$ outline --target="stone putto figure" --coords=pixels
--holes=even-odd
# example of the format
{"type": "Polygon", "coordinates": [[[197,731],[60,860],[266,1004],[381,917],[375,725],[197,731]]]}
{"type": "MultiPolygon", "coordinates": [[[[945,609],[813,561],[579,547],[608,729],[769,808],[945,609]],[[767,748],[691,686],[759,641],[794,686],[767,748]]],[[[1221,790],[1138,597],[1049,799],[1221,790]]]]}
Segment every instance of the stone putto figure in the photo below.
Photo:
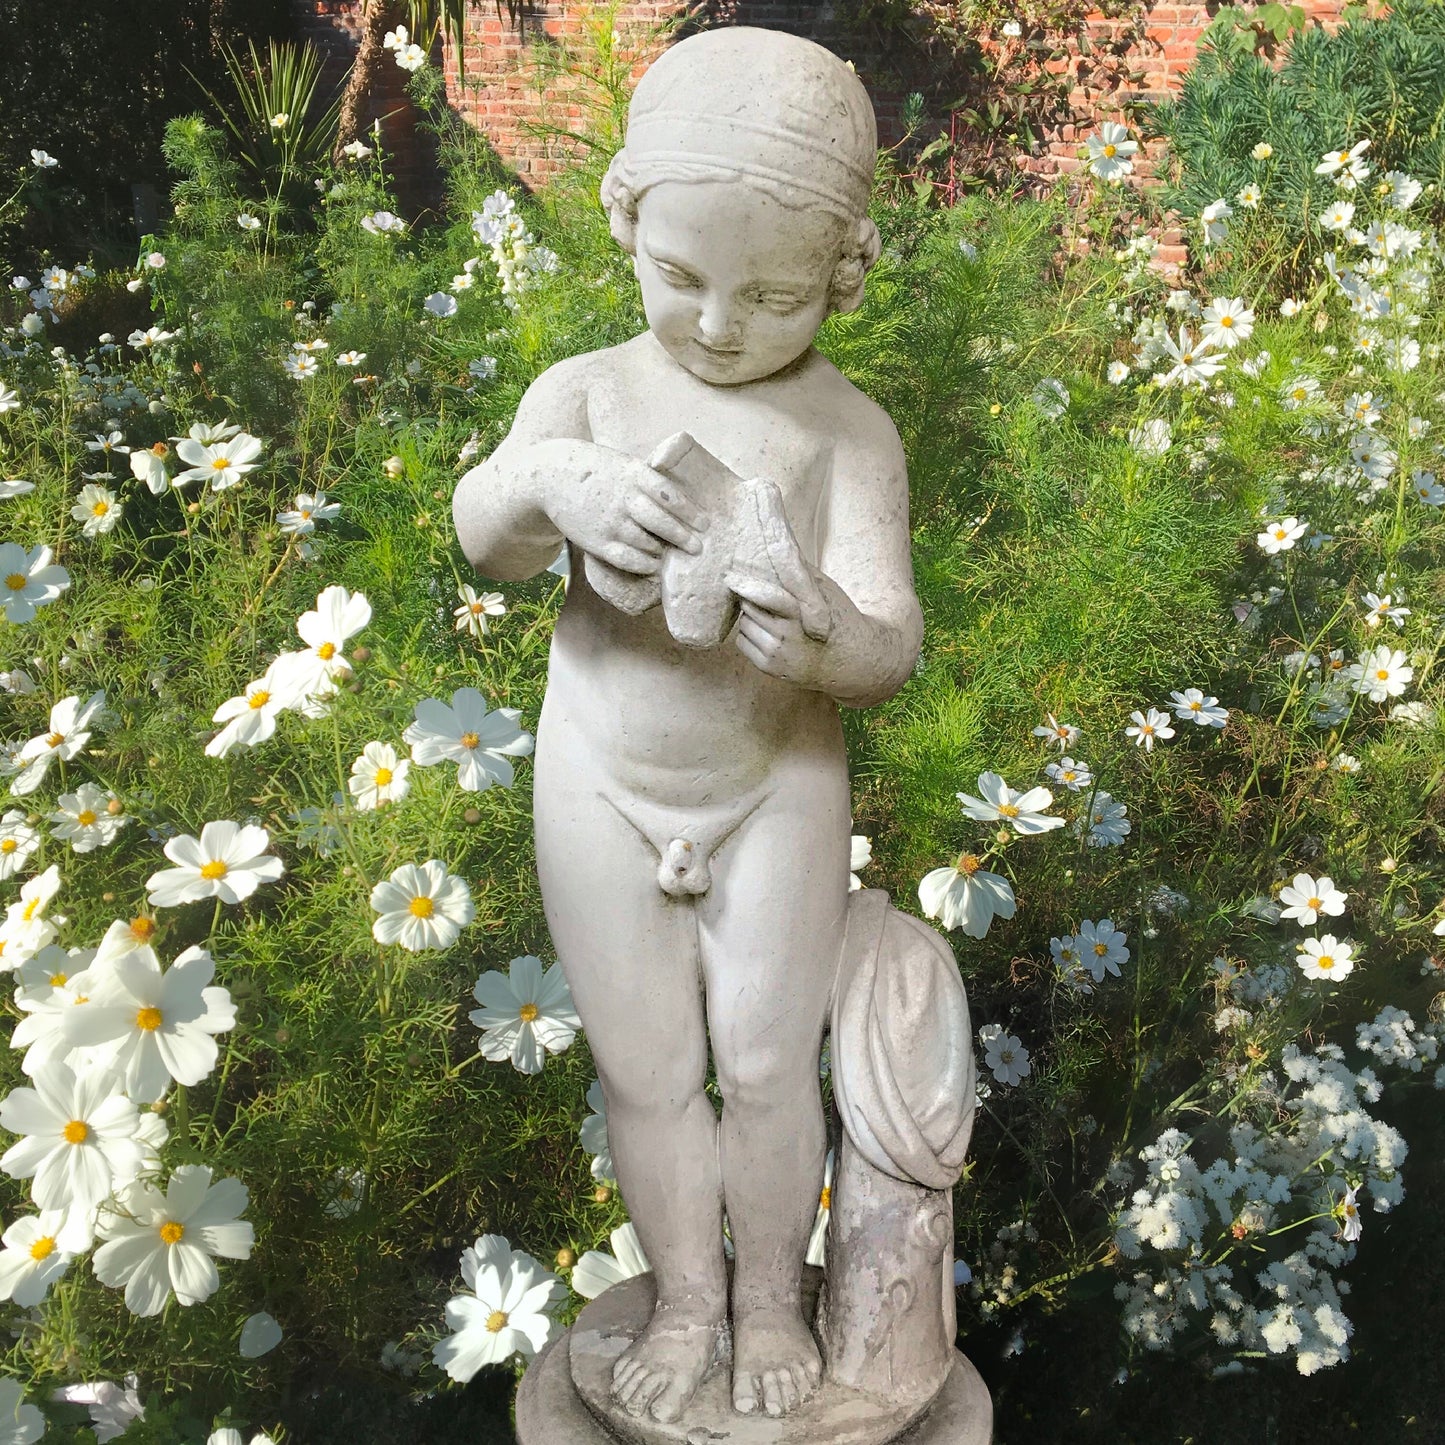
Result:
{"type": "Polygon", "coordinates": [[[457,485],[453,511],[462,551],[481,575],[507,581],[535,576],[568,544],[572,576],[553,639],[533,771],[536,854],[547,922],[597,1063],[618,1182],[652,1268],[644,1316],[632,1326],[582,1329],[597,1300],[572,1331],[571,1374],[594,1416],[627,1439],[710,1439],[696,1425],[704,1381],[726,1380],[728,1419],[806,1417],[829,1391],[858,1392],[911,1421],[937,1395],[953,1362],[952,1196],[972,1120],[973,1078],[966,1005],[947,944],[871,890],[849,896],[850,797],[839,705],[863,708],[891,697],[911,673],[923,625],[912,579],[905,456],[892,420],[812,346],[826,316],[858,307],[881,241],[867,210],[877,148],[873,106],[855,72],[822,47],[783,33],[735,27],[700,33],[669,49],[642,77],[601,193],[615,240],[632,256],[648,327],[631,341],[557,363],[529,387],[507,438],[457,485]],[[819,1197],[827,1140],[819,1081],[820,1044],[831,1020],[836,1093],[844,1125],[822,1302],[805,1286],[804,1255],[819,1197]],[[705,1089],[710,1053],[723,1106],[720,1119],[705,1089]]]}

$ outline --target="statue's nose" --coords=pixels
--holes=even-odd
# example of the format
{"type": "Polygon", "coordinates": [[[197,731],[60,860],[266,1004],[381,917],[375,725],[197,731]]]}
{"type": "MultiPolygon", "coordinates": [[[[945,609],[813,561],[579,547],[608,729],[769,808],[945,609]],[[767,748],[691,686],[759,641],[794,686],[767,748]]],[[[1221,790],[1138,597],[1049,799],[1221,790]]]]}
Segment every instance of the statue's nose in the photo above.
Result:
{"type": "Polygon", "coordinates": [[[698,326],[700,338],[705,345],[718,349],[731,349],[739,346],[741,339],[741,326],[736,314],[725,302],[713,301],[705,304],[699,318],[698,326]]]}

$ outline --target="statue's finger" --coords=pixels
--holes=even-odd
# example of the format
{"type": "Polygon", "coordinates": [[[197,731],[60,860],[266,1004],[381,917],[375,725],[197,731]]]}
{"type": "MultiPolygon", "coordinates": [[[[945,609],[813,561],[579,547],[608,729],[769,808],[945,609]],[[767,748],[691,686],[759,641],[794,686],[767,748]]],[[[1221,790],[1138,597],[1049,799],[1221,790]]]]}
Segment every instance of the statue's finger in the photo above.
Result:
{"type": "Polygon", "coordinates": [[[742,600],[777,616],[797,617],[801,614],[798,600],[784,587],[773,581],[733,568],[726,574],[726,583],[742,600]]]}

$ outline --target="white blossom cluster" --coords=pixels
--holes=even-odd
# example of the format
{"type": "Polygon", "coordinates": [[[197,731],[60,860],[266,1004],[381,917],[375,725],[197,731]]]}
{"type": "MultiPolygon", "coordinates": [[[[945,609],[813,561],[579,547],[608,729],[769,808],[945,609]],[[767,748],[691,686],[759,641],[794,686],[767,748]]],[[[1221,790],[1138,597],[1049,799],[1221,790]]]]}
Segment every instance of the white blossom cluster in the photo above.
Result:
{"type": "MultiPolygon", "coordinates": [[[[1404,1069],[1417,1074],[1422,1072],[1427,1064],[1436,1063],[1440,1050],[1438,1027],[1431,1023],[1420,1029],[1407,1011],[1386,1004],[1371,1022],[1360,1022],[1356,1031],[1356,1045],[1361,1051],[1372,1055],[1383,1064],[1404,1069]]],[[[1436,1074],[1436,1087],[1445,1087],[1445,1067],[1436,1074]]]]}
{"type": "Polygon", "coordinates": [[[491,248],[491,258],[499,276],[504,303],[514,312],[519,307],[518,298],[539,274],[558,270],[557,254],[539,243],[518,212],[514,198],[499,188],[486,198],[481,210],[473,213],[472,228],[478,239],[491,248]]]}

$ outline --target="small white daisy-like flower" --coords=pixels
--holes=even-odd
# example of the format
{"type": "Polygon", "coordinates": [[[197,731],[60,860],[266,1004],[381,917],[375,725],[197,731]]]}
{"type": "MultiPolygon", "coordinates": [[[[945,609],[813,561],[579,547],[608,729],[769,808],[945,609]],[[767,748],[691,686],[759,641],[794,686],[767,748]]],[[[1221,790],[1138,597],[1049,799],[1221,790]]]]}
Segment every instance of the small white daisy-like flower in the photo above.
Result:
{"type": "Polygon", "coordinates": [[[314,356],[306,353],[288,355],[284,358],[283,365],[286,372],[293,380],[302,381],[315,376],[319,369],[319,364],[314,356]]]}
{"type": "Polygon", "coordinates": [[[506,609],[502,594],[494,592],[476,593],[470,585],[463,584],[456,590],[462,605],[454,609],[455,629],[460,632],[467,631],[479,639],[488,633],[487,616],[504,616],[506,609]]]}
{"type": "Polygon", "coordinates": [[[1032,735],[1043,738],[1062,750],[1072,745],[1079,735],[1079,729],[1075,726],[1060,721],[1051,713],[1047,713],[1045,722],[1032,730],[1032,735]]]}
{"type": "Polygon", "coordinates": [[[1155,742],[1175,736],[1167,714],[1150,706],[1147,713],[1136,710],[1131,713],[1132,724],[1125,729],[1126,735],[1134,740],[1136,745],[1151,752],[1155,742]]]}
{"type": "Polygon", "coordinates": [[[424,308],[430,315],[440,318],[446,318],[455,315],[458,309],[458,304],[455,297],[445,292],[438,291],[427,296],[423,303],[424,308]]]}
{"type": "Polygon", "coordinates": [[[1313,926],[1322,915],[1337,916],[1344,912],[1348,895],[1335,887],[1330,876],[1315,877],[1305,873],[1297,873],[1290,884],[1280,890],[1281,919],[1294,919],[1304,926],[1313,926]]]}
{"type": "Polygon", "coordinates": [[[1021,793],[1011,789],[997,773],[985,772],[980,775],[977,782],[982,798],[961,792],[955,794],[966,816],[977,821],[1002,821],[1021,835],[1039,834],[1064,825],[1064,819],[1044,816],[1043,811],[1052,805],[1052,792],[1039,786],[1021,793]]]}
{"type": "Polygon", "coordinates": [[[41,839],[40,833],[27,822],[27,815],[22,809],[10,808],[0,818],[0,881],[17,876],[24,870],[29,859],[39,846],[41,839]]]}
{"type": "Polygon", "coordinates": [[[1220,705],[1217,698],[1205,694],[1199,689],[1190,687],[1184,690],[1171,692],[1171,705],[1176,717],[1181,720],[1193,722],[1198,725],[1222,728],[1226,726],[1229,710],[1220,705]]]}
{"type": "Polygon", "coordinates": [[[124,508],[111,488],[95,483],[88,483],[80,492],[76,502],[70,509],[71,517],[83,523],[82,530],[84,536],[93,537],[111,532],[120,521],[124,508]]]}
{"type": "Polygon", "coordinates": [[[114,793],[88,781],[81,784],[75,792],[61,794],[57,799],[57,811],[49,814],[52,836],[62,841],[68,841],[75,853],[86,853],[111,844],[130,820],[124,812],[124,806],[114,793]]]}
{"type": "Polygon", "coordinates": [[[541,1073],[548,1053],[559,1054],[571,1044],[581,1024],[559,962],[544,970],[541,961],[532,955],[513,959],[506,974],[493,970],[479,976],[472,993],[481,1007],[468,1013],[472,1023],[482,1031],[481,1054],[491,1061],[510,1060],[518,1071],[530,1074],[541,1073]]]}
{"type": "Polygon", "coordinates": [[[1138,150],[1138,143],[1129,138],[1127,128],[1116,122],[1104,122],[1099,130],[1086,138],[1088,169],[1102,180],[1112,183],[1121,180],[1132,172],[1133,164],[1132,158],[1138,150]]]}
{"type": "Polygon", "coordinates": [[[1105,918],[1096,922],[1086,921],[1081,924],[1075,942],[1079,962],[1089,970],[1096,982],[1101,982],[1107,973],[1120,976],[1120,964],[1129,960],[1130,951],[1126,943],[1126,935],[1114,927],[1110,919],[1105,918]]]}
{"type": "Polygon", "coordinates": [[[513,1250],[506,1239],[490,1234],[482,1237],[462,1255],[461,1271],[470,1293],[454,1296],[446,1305],[445,1318],[454,1333],[436,1344],[432,1359],[455,1380],[466,1383],[484,1366],[501,1364],[518,1354],[531,1359],[544,1348],[561,1327],[549,1311],[566,1301],[566,1286],[525,1252],[513,1250]]]}
{"type": "MultiPolygon", "coordinates": [[[[88,1211],[81,1209],[54,1209],[16,1219],[0,1237],[0,1299],[9,1300],[20,1308],[28,1309],[41,1303],[52,1284],[64,1274],[75,1256],[89,1249],[94,1239],[88,1211]]],[[[0,1414],[0,1441],[4,1441],[4,1416],[0,1414]]]]}
{"type": "Polygon", "coordinates": [[[593,1156],[590,1167],[592,1177],[602,1183],[616,1183],[607,1130],[605,1095],[599,1080],[594,1079],[586,1094],[586,1104],[591,1111],[580,1127],[580,1141],[583,1149],[593,1156]]]}
{"type": "Polygon", "coordinates": [[[466,880],[450,874],[442,861],[430,858],[420,865],[403,864],[372,888],[370,906],[379,915],[372,926],[373,937],[383,945],[396,944],[410,952],[449,947],[474,917],[475,907],[466,880]]]}
{"type": "Polygon", "coordinates": [[[382,210],[363,216],[360,221],[361,228],[375,235],[399,234],[406,229],[406,224],[401,218],[390,212],[382,210]]]}
{"type": "Polygon", "coordinates": [[[403,739],[412,747],[412,760],[422,767],[445,761],[458,762],[458,785],[465,791],[483,791],[494,783],[510,787],[514,774],[510,757],[531,755],[534,744],[533,736],[517,727],[520,711],[509,707],[489,711],[480,691],[466,687],[454,691],[451,706],[429,697],[415,705],[415,721],[404,730],[403,739]]]}
{"type": "Polygon", "coordinates": [[[1304,976],[1313,980],[1336,981],[1348,975],[1354,968],[1353,954],[1354,946],[1351,942],[1337,939],[1333,934],[1325,934],[1317,938],[1306,938],[1300,945],[1296,960],[1304,976]]]}
{"type": "Polygon", "coordinates": [[[1106,379],[1110,385],[1120,385],[1131,375],[1130,367],[1123,361],[1116,360],[1110,362],[1106,370],[1106,379]]]}
{"type": "Polygon", "coordinates": [[[1202,340],[1222,349],[1231,349],[1249,338],[1254,328],[1255,314],[1246,304],[1242,297],[1229,298],[1215,297],[1202,313],[1202,340]]]}
{"type": "Polygon", "coordinates": [[[308,535],[314,532],[317,522],[334,520],[340,510],[340,503],[328,502],[325,492],[319,492],[313,495],[304,493],[297,494],[294,509],[278,511],[277,520],[283,534],[308,535]]]}
{"type": "Polygon", "coordinates": [[[148,901],[153,907],[171,907],[192,901],[214,898],[233,905],[251,896],[262,883],[277,880],[286,872],[282,861],[267,852],[271,839],[264,826],[220,820],[204,824],[199,838],[183,834],[169,839],[164,846],[165,855],[179,866],[155,872],[147,879],[148,901]]]}
{"type": "Polygon", "coordinates": [[[105,692],[97,690],[83,704],[78,695],[72,695],[53,705],[50,711],[48,731],[28,740],[14,758],[19,768],[10,788],[12,795],[23,796],[36,791],[53,761],[68,761],[82,754],[105,705],[105,692]]]}
{"type": "Polygon", "coordinates": [[[858,872],[869,865],[872,860],[871,839],[863,835],[850,835],[850,891],[855,891],[863,887],[858,872]]]}
{"type": "Polygon", "coordinates": [[[3,542],[0,546],[0,609],[9,623],[26,623],[34,620],[38,608],[56,600],[71,584],[70,575],[64,567],[52,563],[53,552],[49,546],[40,545],[28,550],[17,543],[3,542]]]}
{"type": "Polygon", "coordinates": [[[1000,1024],[984,1025],[978,1032],[978,1038],[984,1049],[984,1063],[997,1081],[1011,1086],[1016,1085],[1031,1072],[1029,1052],[1018,1038],[1007,1033],[1000,1024]]]}
{"type": "Polygon", "coordinates": [[[1088,765],[1064,755],[1058,761],[1047,764],[1045,771],[1051,779],[1070,791],[1077,792],[1092,785],[1093,776],[1088,765]]]}
{"type": "Polygon", "coordinates": [[[1358,661],[1345,669],[1345,676],[1350,680],[1353,691],[1364,695],[1374,702],[1383,702],[1392,697],[1401,696],[1415,675],[1404,651],[1383,645],[1363,652],[1358,661]]]}
{"type": "Polygon", "coordinates": [[[349,350],[339,353],[335,359],[336,365],[346,368],[359,366],[366,358],[366,353],[355,350],[349,350]]]}
{"type": "Polygon", "coordinates": [[[362,753],[353,763],[348,787],[359,810],[375,810],[388,803],[404,798],[411,787],[407,776],[411,762],[397,757],[396,750],[389,743],[374,741],[367,744],[362,753]]]}
{"type": "Polygon", "coordinates": [[[1007,879],[982,869],[981,861],[976,855],[964,853],[952,865],[930,871],[918,884],[918,897],[925,916],[939,920],[946,931],[961,927],[968,936],[980,938],[985,936],[995,916],[1007,919],[1014,917],[1017,901],[1007,879]]]}
{"type": "Polygon", "coordinates": [[[1274,555],[1293,548],[1309,529],[1309,525],[1306,521],[1290,516],[1271,523],[1264,530],[1257,534],[1256,542],[1267,555],[1274,555]]]}
{"type": "Polygon", "coordinates": [[[239,484],[244,476],[259,465],[263,449],[261,440],[244,432],[231,430],[229,435],[215,436],[212,441],[202,442],[192,436],[179,440],[176,447],[177,457],[188,466],[173,478],[172,485],[180,488],[192,480],[209,481],[212,491],[221,491],[239,484]]]}
{"type": "Polygon", "coordinates": [[[237,215],[237,224],[244,231],[249,232],[259,230],[262,225],[260,218],[249,212],[242,212],[237,215]]]}
{"type": "Polygon", "coordinates": [[[214,1258],[249,1259],[254,1241],[254,1226],[238,1217],[248,1204],[248,1190],[240,1180],[228,1177],[214,1183],[209,1166],[190,1164],[175,1168],[164,1193],[150,1181],[138,1180],[125,1189],[117,1209],[102,1210],[97,1231],[106,1242],[97,1249],[93,1258],[94,1275],[105,1285],[125,1289],[125,1303],[134,1315],[145,1317],[159,1314],[173,1292],[180,1306],[190,1306],[208,1299],[221,1284],[214,1258]]]}
{"type": "MultiPolygon", "coordinates": [[[[576,1293],[586,1299],[594,1299],[613,1284],[649,1272],[652,1268],[633,1224],[629,1221],[611,1232],[612,1254],[595,1250],[587,1250],[572,1268],[571,1283],[576,1293]]],[[[817,1262],[805,1258],[806,1263],[817,1262]]]]}

